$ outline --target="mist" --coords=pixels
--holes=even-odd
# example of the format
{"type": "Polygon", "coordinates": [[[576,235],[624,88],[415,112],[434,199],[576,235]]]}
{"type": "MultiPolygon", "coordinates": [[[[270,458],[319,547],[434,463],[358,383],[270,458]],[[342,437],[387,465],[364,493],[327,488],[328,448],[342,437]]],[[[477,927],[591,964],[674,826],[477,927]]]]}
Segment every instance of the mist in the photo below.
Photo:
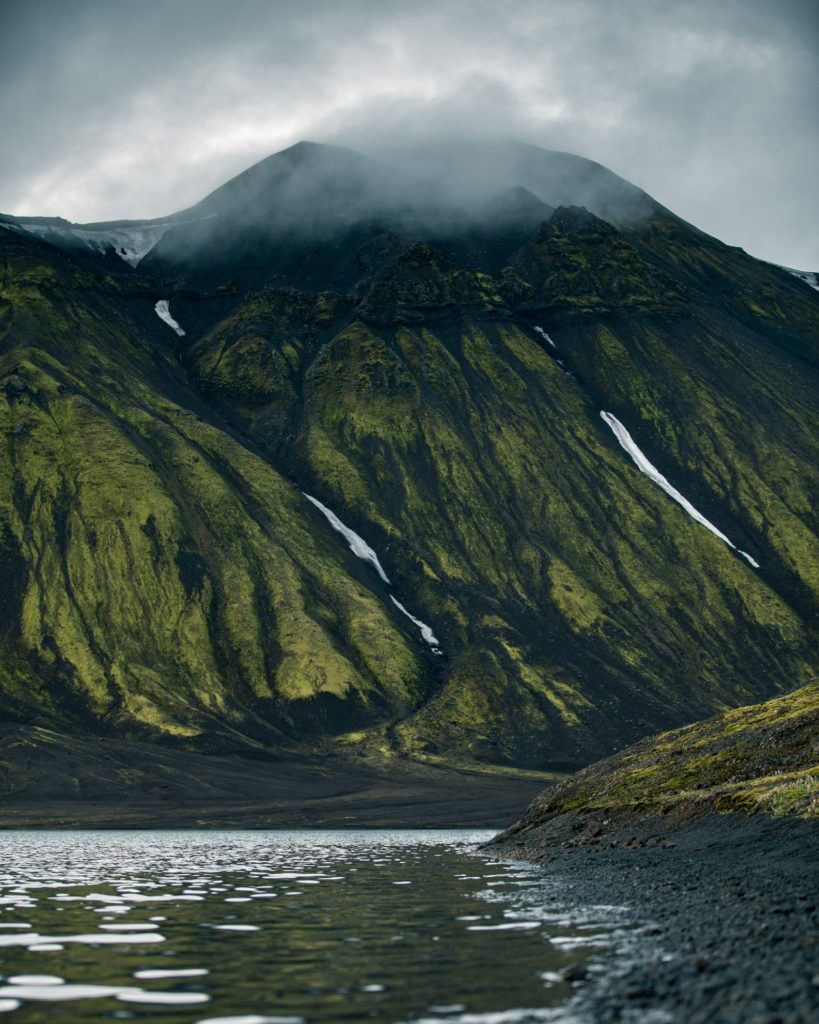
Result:
{"type": "Polygon", "coordinates": [[[301,142],[252,166],[184,213],[183,220],[204,220],[202,231],[220,226],[213,218],[223,213],[231,230],[239,222],[273,232],[294,230],[301,236],[328,233],[370,221],[432,237],[523,216],[528,208],[538,223],[560,205],[584,206],[600,216],[627,226],[642,220],[659,208],[645,193],[593,161],[505,139],[460,138],[449,141],[419,141],[404,147],[375,146],[365,153],[334,145],[301,142]]]}
{"type": "MultiPolygon", "coordinates": [[[[0,40],[0,111],[4,127],[0,173],[0,211],[15,214],[61,215],[77,222],[162,216],[189,206],[257,161],[304,138],[344,145],[388,164],[399,158],[403,175],[424,179],[412,149],[445,165],[443,142],[480,143],[511,139],[596,160],[688,221],[765,259],[809,269],[819,268],[819,214],[814,181],[819,152],[815,99],[818,84],[819,11],[814,3],[791,0],[775,5],[757,0],[684,3],[632,0],[616,6],[596,0],[520,0],[511,11],[485,2],[410,2],[399,8],[367,0],[299,3],[238,0],[228,6],[210,0],[116,4],[99,0],[3,0],[0,40]]],[[[441,172],[460,203],[471,201],[508,176],[485,158],[459,162],[461,180],[441,172]]],[[[556,186],[550,196],[520,180],[546,203],[562,202],[556,186]]]]}

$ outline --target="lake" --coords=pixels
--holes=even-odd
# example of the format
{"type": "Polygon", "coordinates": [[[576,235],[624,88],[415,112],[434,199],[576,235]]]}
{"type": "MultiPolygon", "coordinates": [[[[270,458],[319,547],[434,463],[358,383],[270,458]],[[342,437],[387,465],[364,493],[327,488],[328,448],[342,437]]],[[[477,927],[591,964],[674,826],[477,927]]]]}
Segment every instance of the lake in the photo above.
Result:
{"type": "Polygon", "coordinates": [[[590,907],[570,915],[544,869],[495,859],[478,848],[491,831],[101,831],[0,833],[0,1012],[19,1022],[163,1021],[167,1024],[330,1024],[353,1021],[430,1021],[466,1024],[516,1024],[528,1021],[577,1020],[564,1008],[573,990],[560,973],[575,964],[599,971],[623,921],[618,908],[590,907]]]}

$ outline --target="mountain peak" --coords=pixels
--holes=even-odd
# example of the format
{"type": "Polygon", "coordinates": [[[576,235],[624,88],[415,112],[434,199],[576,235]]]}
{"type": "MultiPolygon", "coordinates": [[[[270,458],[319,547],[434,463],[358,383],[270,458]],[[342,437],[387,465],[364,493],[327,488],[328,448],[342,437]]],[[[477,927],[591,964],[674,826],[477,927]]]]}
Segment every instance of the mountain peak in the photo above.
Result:
{"type": "Polygon", "coordinates": [[[553,212],[553,208],[546,203],[530,190],[517,184],[488,200],[485,207],[486,213],[491,221],[506,221],[518,223],[536,223],[549,219],[553,212]]]}

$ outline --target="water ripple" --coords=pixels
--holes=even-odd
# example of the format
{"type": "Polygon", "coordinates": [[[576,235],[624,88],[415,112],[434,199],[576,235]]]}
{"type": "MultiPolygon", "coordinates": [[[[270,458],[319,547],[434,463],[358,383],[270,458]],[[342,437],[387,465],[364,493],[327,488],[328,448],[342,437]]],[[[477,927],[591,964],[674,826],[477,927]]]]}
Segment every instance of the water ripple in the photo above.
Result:
{"type": "Polygon", "coordinates": [[[193,1007],[209,1003],[213,1011],[198,1024],[337,1024],[372,1017],[385,1021],[432,1021],[454,1024],[522,1024],[529,1021],[572,1021],[566,1005],[573,987],[562,979],[568,965],[593,962],[623,926],[623,908],[590,908],[570,915],[542,872],[516,863],[501,863],[475,851],[487,832],[421,831],[16,833],[0,834],[0,1012],[23,1024],[55,1020],[61,1003],[78,1007],[70,1018],[93,1024],[119,1016],[161,1012],[168,1024],[191,1024],[193,1007]]]}

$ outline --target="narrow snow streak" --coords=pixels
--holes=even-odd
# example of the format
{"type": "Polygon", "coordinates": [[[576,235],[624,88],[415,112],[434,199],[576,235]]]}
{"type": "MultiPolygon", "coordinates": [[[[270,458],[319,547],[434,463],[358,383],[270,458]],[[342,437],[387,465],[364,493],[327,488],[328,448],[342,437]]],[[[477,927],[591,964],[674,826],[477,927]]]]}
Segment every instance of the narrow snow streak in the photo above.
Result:
{"type": "Polygon", "coordinates": [[[534,326],[534,330],[544,338],[553,348],[557,349],[557,345],[546,331],[542,327],[538,326],[534,326]]]}
{"type": "MultiPolygon", "coordinates": [[[[305,492],[301,492],[305,498],[321,511],[333,529],[340,533],[344,537],[353,553],[359,558],[370,563],[384,582],[389,584],[390,581],[381,564],[375,551],[364,541],[362,537],[343,524],[336,514],[317,499],[305,492]]],[[[432,630],[429,626],[411,614],[403,604],[390,594],[390,600],[419,630],[424,641],[432,648],[432,652],[437,655],[442,654],[439,643],[432,630]]]]}
{"type": "Polygon", "coordinates": [[[411,614],[403,604],[390,594],[390,599],[397,608],[409,619],[417,626],[424,641],[432,648],[434,653],[440,654],[439,642],[435,636],[431,628],[411,614]]]}
{"type": "Polygon", "coordinates": [[[169,300],[164,299],[158,301],[155,305],[155,311],[158,316],[180,336],[185,336],[185,331],[173,317],[170,312],[169,307],[169,300]]]}
{"type": "Polygon", "coordinates": [[[386,583],[390,582],[375,552],[362,537],[346,526],[341,521],[334,513],[317,499],[306,492],[302,492],[309,502],[321,511],[332,527],[344,537],[353,553],[359,558],[368,562],[374,567],[382,580],[386,583]]]}
{"type": "Polygon", "coordinates": [[[693,518],[743,557],[755,568],[759,568],[759,564],[750,555],[736,547],[727,536],[701,514],[656,468],[646,457],[636,444],[623,424],[609,412],[601,411],[600,416],[610,428],[621,446],[629,455],[640,471],[663,490],[693,518]]]}

